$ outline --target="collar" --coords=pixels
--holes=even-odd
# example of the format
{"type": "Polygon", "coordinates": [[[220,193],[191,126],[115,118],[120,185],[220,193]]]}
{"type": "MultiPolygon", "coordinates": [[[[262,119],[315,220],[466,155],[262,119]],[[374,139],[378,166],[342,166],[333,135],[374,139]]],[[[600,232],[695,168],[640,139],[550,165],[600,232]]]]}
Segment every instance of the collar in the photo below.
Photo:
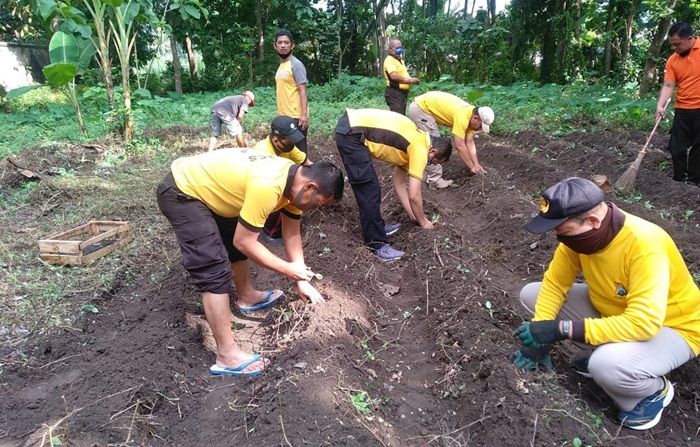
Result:
{"type": "Polygon", "coordinates": [[[389,56],[394,58],[403,64],[403,60],[399,57],[395,55],[391,54],[389,54],[389,56]]]}
{"type": "Polygon", "coordinates": [[[291,193],[291,189],[293,182],[295,176],[300,165],[292,164],[288,171],[285,187],[283,192],[283,196],[289,200],[293,199],[290,197],[291,193]]]}

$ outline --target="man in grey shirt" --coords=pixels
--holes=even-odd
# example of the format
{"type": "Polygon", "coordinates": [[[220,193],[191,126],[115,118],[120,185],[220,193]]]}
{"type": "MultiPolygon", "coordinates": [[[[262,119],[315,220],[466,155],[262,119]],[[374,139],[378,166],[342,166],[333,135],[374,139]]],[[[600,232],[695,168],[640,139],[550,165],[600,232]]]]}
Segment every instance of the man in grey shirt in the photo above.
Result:
{"type": "Polygon", "coordinates": [[[239,147],[246,147],[246,143],[243,137],[243,130],[241,125],[249,107],[254,106],[255,97],[253,93],[249,91],[245,91],[242,95],[225,97],[216,102],[212,108],[211,113],[211,123],[212,135],[209,142],[208,152],[214,150],[216,146],[218,137],[222,134],[222,128],[226,133],[235,138],[239,147]]]}

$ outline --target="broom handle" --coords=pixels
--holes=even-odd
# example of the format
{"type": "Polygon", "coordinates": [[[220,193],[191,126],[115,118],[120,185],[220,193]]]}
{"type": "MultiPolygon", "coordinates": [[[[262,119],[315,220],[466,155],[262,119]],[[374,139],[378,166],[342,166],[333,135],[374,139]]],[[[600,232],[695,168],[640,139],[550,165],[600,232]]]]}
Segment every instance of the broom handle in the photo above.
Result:
{"type": "MultiPolygon", "coordinates": [[[[657,117],[655,124],[651,132],[648,137],[644,146],[640,151],[640,154],[646,154],[647,152],[647,148],[660,122],[663,118],[663,115],[657,117]]],[[[671,97],[669,97],[666,102],[664,106],[664,111],[665,111],[669,104],[671,100],[671,97]]]]}

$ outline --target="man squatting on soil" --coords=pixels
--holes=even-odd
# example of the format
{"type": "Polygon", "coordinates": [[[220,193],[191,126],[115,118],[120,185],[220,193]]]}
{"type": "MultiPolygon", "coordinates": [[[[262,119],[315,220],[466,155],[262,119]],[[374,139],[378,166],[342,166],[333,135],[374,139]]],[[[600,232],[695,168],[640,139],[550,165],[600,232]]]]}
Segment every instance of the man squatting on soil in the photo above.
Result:
{"type": "Polygon", "coordinates": [[[225,97],[216,102],[212,108],[211,113],[211,123],[212,135],[209,142],[208,151],[213,151],[216,147],[218,138],[222,132],[222,125],[225,132],[235,139],[239,147],[246,147],[246,143],[243,137],[243,130],[241,125],[249,108],[255,105],[255,97],[253,93],[249,91],[245,91],[242,95],[225,97]]]}
{"type": "Polygon", "coordinates": [[[573,177],[557,183],[542,194],[539,214],[526,225],[527,230],[536,234],[554,231],[560,242],[541,282],[525,285],[520,294],[521,303],[533,316],[532,322],[525,322],[514,332],[524,346],[511,358],[519,369],[534,369],[538,364],[553,368],[549,353],[552,343],[567,339],[593,346],[592,355],[574,361],[574,368],[581,374],[592,378],[613,400],[618,408],[618,418],[623,426],[638,430],[647,430],[659,422],[663,410],[673,398],[673,385],[664,375],[700,354],[700,292],[672,238],[658,226],[621,210],[613,203],[607,202],[601,189],[587,179],[573,177]],[[587,283],[573,283],[581,272],[587,283]]]}
{"type": "Polygon", "coordinates": [[[248,258],[265,268],[278,272],[296,281],[299,295],[313,303],[325,301],[309,281],[314,274],[305,266],[300,230],[300,219],[302,212],[337,202],[342,198],[344,183],[342,171],[330,162],[322,161],[309,166],[298,166],[294,162],[248,149],[223,149],[174,160],[171,170],[157,188],[157,199],[160,210],[170,221],[181,249],[183,266],[190,273],[195,285],[202,294],[203,308],[217,344],[216,362],[210,369],[211,374],[256,376],[262,372],[267,362],[258,355],[246,353],[235,343],[231,328],[231,312],[229,301],[232,274],[239,308],[244,314],[269,307],[284,296],[281,290],[272,288],[265,291],[256,290],[250,281],[248,258]],[[289,262],[277,257],[258,241],[259,233],[270,213],[282,209],[282,237],[289,262]]]}
{"type": "MultiPolygon", "coordinates": [[[[428,132],[432,135],[439,135],[438,124],[451,128],[452,132],[453,144],[457,153],[472,174],[477,175],[484,175],[484,168],[479,164],[474,137],[474,132],[481,131],[488,133],[495,117],[493,110],[489,107],[476,107],[456,96],[445,92],[437,91],[430,91],[415,98],[408,108],[408,115],[416,124],[419,128],[428,132]]],[[[445,180],[441,177],[443,172],[441,164],[427,166],[426,175],[428,184],[441,189],[452,185],[452,180],[445,180]]]]}
{"type": "Polygon", "coordinates": [[[418,128],[409,118],[391,111],[372,109],[347,109],[338,122],[335,131],[335,140],[358,205],[364,242],[380,260],[388,261],[400,259],[405,253],[394,248],[387,243],[387,236],[398,231],[400,224],[385,225],[380,211],[381,199],[381,186],[373,166],[372,157],[386,162],[395,166],[392,178],[395,192],[401,204],[411,219],[424,229],[433,229],[433,224],[424,214],[421,186],[426,165],[430,163],[439,164],[448,161],[453,148],[449,139],[432,135],[418,128]]]}
{"type": "Polygon", "coordinates": [[[671,155],[673,166],[673,179],[677,181],[684,181],[700,186],[700,40],[694,36],[690,25],[684,22],[679,22],[672,25],[668,33],[668,41],[674,52],[668,59],[665,66],[664,84],[660,92],[657,107],[657,117],[664,117],[666,101],[672,96],[677,85],[674,118],[668,148],[671,155]]]}

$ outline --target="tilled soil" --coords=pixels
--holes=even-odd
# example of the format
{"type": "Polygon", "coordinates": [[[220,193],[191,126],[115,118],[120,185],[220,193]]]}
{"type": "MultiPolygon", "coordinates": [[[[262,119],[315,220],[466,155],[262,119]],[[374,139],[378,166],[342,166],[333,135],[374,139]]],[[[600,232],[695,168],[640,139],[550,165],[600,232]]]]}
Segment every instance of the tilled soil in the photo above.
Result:
{"type": "MultiPolygon", "coordinates": [[[[318,286],[329,302],[309,307],[295,299],[292,284],[269,272],[254,268],[256,284],[261,288],[274,284],[288,289],[288,303],[254,316],[233,315],[239,342],[272,358],[269,370],[257,379],[215,378],[207,373],[213,359],[198,297],[177,260],[163,278],[144,272],[134,285],[118,287],[101,302],[101,312],[34,342],[28,366],[9,365],[0,377],[0,446],[39,445],[50,432],[66,445],[243,445],[514,446],[563,446],[582,440],[583,445],[638,446],[688,446],[700,444],[700,364],[696,359],[670,374],[677,393],[658,427],[643,433],[619,428],[612,403],[594,383],[571,372],[570,361],[583,352],[565,343],[554,350],[555,372],[519,372],[508,359],[518,347],[511,333],[526,316],[516,297],[525,283],[540,279],[557,243],[552,235],[534,236],[521,229],[533,213],[539,192],[563,177],[605,174],[613,181],[627,168],[646,137],[638,132],[582,132],[552,139],[531,131],[504,138],[483,136],[477,143],[485,177],[470,177],[455,155],[444,176],[456,180],[457,187],[436,191],[424,188],[425,209],[439,222],[433,232],[422,231],[408,221],[391,189],[390,168],[375,162],[383,184],[383,213],[387,222],[402,222],[402,228],[390,241],[409,255],[394,263],[379,263],[362,247],[356,205],[350,188],[341,204],[311,213],[304,219],[304,240],[307,263],[324,276],[318,286]]],[[[659,224],[673,236],[692,272],[700,272],[700,188],[671,181],[668,155],[653,151],[645,160],[637,181],[637,193],[622,197],[610,196],[621,208],[659,224]]],[[[311,157],[339,160],[331,140],[317,140],[311,157]]],[[[164,251],[178,258],[173,236],[164,251]]],[[[664,148],[667,136],[656,138],[654,147],[664,148]]]]}

